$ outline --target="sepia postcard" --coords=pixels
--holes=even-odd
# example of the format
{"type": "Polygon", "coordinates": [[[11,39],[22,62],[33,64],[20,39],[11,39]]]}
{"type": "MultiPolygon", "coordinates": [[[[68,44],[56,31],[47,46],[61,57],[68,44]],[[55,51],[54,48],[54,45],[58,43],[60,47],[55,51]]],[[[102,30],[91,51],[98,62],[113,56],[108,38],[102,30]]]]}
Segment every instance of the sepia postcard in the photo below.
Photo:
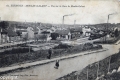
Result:
{"type": "Polygon", "coordinates": [[[0,0],[0,80],[120,80],[120,0],[4,0],[0,0]]]}

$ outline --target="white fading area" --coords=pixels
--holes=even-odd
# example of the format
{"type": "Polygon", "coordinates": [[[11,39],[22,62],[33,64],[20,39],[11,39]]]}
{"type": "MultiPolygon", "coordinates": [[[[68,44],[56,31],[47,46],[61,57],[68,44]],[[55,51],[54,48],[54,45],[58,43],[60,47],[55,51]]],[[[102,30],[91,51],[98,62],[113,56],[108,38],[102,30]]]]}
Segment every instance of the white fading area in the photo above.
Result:
{"type": "Polygon", "coordinates": [[[106,23],[108,15],[114,13],[118,13],[110,16],[109,22],[112,23],[119,23],[120,21],[120,2],[117,0],[84,0],[86,1],[82,0],[78,1],[77,0],[73,1],[40,1],[36,0],[38,1],[0,1],[0,14],[1,20],[17,21],[38,22],[49,23],[60,24],[62,23],[62,19],[64,15],[75,14],[75,15],[70,16],[66,16],[64,19],[64,23],[67,24],[74,24],[74,20],[76,20],[76,24],[91,24],[106,23]],[[24,5],[22,6],[29,5],[44,5],[51,6],[49,7],[6,7],[6,5],[24,5]],[[64,6],[72,6],[70,5],[76,6],[84,6],[86,7],[50,7],[52,6],[61,6],[59,5],[64,6]]]}

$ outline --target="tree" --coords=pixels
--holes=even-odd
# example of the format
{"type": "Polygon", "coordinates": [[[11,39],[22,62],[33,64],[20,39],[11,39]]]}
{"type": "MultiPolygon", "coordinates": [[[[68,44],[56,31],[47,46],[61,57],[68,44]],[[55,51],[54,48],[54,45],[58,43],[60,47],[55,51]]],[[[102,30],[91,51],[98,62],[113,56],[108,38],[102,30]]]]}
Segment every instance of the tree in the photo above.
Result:
{"type": "Polygon", "coordinates": [[[27,41],[28,39],[28,34],[27,32],[23,38],[24,41],[27,41]]]}
{"type": "Polygon", "coordinates": [[[21,33],[19,31],[15,32],[17,33],[17,35],[21,37],[21,33]]]}
{"type": "Polygon", "coordinates": [[[82,34],[83,34],[83,30],[82,32],[79,33],[82,34]]]}
{"type": "Polygon", "coordinates": [[[118,38],[119,34],[118,29],[116,29],[114,33],[116,38],[117,36],[118,38]]]}
{"type": "Polygon", "coordinates": [[[3,21],[1,22],[0,23],[0,27],[5,29],[6,28],[7,28],[9,24],[7,23],[9,22],[3,21]]]}
{"type": "Polygon", "coordinates": [[[34,32],[35,40],[36,41],[38,41],[38,36],[39,38],[38,33],[39,32],[34,32]]]}
{"type": "Polygon", "coordinates": [[[51,33],[51,36],[52,40],[57,40],[55,39],[59,36],[58,33],[51,33]]]}

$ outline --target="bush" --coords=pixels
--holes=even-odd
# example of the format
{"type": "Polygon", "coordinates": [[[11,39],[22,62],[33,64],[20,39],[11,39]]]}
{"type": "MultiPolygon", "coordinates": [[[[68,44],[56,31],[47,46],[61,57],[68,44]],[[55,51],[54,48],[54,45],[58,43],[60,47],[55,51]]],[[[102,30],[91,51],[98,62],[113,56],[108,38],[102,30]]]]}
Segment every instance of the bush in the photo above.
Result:
{"type": "Polygon", "coordinates": [[[59,44],[59,45],[53,48],[54,49],[67,49],[71,47],[72,47],[72,46],[65,44],[59,44]]]}
{"type": "Polygon", "coordinates": [[[97,44],[102,44],[100,43],[105,44],[113,44],[117,42],[120,38],[120,35],[118,35],[115,39],[103,41],[104,40],[100,41],[102,40],[92,42],[95,44],[99,43],[97,44]]]}
{"type": "MultiPolygon", "coordinates": [[[[29,52],[29,48],[12,48],[14,49],[3,51],[5,52],[0,52],[0,55],[11,54],[16,54],[20,53],[20,54],[24,53],[29,52]]],[[[33,52],[31,48],[30,50],[32,52],[33,52]]]]}
{"type": "Polygon", "coordinates": [[[59,35],[57,34],[59,33],[51,33],[51,36],[52,40],[56,40],[59,35]]]}
{"type": "Polygon", "coordinates": [[[116,38],[117,37],[119,36],[119,32],[117,28],[114,33],[116,38]]]}

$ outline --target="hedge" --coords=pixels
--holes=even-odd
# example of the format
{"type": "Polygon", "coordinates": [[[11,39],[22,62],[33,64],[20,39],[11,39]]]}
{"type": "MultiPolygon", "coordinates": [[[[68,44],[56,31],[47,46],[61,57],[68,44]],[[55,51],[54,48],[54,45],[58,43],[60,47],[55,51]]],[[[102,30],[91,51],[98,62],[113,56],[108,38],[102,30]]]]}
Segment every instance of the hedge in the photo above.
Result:
{"type": "Polygon", "coordinates": [[[113,44],[117,42],[120,38],[120,36],[116,37],[115,39],[103,41],[95,41],[92,43],[97,44],[95,43],[102,44],[100,43],[105,44],[113,44]]]}

